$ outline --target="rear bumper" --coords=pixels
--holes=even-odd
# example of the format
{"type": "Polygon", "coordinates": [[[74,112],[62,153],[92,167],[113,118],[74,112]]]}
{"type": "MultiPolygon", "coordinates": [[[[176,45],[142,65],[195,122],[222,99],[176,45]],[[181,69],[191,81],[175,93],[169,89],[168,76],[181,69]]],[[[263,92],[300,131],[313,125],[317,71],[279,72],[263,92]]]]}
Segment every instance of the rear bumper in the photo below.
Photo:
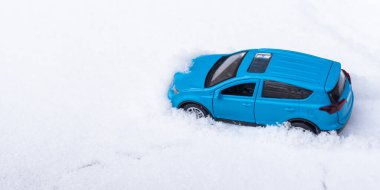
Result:
{"type": "Polygon", "coordinates": [[[336,129],[330,130],[321,130],[321,132],[330,132],[334,131],[338,134],[340,134],[345,128],[347,124],[347,121],[346,123],[342,125],[343,124],[339,124],[335,125],[336,129]]]}
{"type": "Polygon", "coordinates": [[[353,108],[354,102],[354,95],[352,92],[352,97],[351,97],[352,99],[350,107],[349,114],[348,112],[344,123],[340,125],[342,126],[341,127],[335,131],[339,134],[340,134],[346,126],[351,116],[353,108]]]}
{"type": "MultiPolygon", "coordinates": [[[[344,130],[344,129],[349,121],[350,118],[352,113],[354,101],[354,99],[353,99],[350,107],[350,111],[347,114],[345,122],[343,124],[341,123],[337,123],[332,126],[331,125],[331,130],[321,130],[327,132],[333,131],[336,131],[338,135],[339,134],[344,130]]],[[[354,98],[353,96],[352,98],[354,98]]]]}
{"type": "Polygon", "coordinates": [[[343,131],[346,126],[347,123],[343,125],[340,129],[334,131],[338,132],[336,133],[339,134],[343,131]]]}

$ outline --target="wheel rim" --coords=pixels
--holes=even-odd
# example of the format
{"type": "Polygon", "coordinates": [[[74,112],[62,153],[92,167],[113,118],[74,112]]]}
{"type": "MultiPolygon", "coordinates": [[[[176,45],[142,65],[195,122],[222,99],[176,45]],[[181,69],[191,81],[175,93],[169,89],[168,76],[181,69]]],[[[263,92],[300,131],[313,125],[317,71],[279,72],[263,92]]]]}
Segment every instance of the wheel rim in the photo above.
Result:
{"type": "Polygon", "coordinates": [[[191,114],[195,114],[196,118],[199,119],[197,118],[202,118],[206,116],[204,115],[203,111],[198,108],[194,107],[189,107],[186,111],[191,114]]]}

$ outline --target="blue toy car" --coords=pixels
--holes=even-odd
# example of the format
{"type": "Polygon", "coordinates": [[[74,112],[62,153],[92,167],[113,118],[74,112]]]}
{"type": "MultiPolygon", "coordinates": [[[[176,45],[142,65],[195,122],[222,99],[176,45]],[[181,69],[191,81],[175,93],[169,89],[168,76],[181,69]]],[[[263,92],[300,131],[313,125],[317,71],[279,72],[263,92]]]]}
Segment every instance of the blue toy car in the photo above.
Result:
{"type": "Polygon", "coordinates": [[[216,120],[237,123],[247,125],[268,125],[286,122],[290,122],[291,126],[301,128],[317,134],[323,131],[341,131],[349,119],[353,108],[354,96],[352,89],[350,76],[345,70],[341,69],[341,64],[331,60],[293,51],[273,49],[251,49],[229,54],[204,55],[194,59],[192,65],[187,73],[176,73],[168,93],[168,97],[171,101],[173,107],[182,108],[188,112],[196,114],[197,118],[210,116],[216,120]]]}

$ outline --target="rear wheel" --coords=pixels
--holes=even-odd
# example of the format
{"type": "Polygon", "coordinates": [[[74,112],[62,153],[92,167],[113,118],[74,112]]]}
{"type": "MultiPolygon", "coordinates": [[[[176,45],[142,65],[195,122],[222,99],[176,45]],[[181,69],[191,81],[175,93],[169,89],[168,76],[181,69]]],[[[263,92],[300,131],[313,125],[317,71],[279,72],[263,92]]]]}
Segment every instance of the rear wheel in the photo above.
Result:
{"type": "Polygon", "coordinates": [[[296,128],[300,129],[304,131],[308,131],[313,133],[316,134],[317,134],[317,133],[314,127],[309,124],[308,124],[304,122],[300,122],[296,121],[298,122],[291,122],[291,126],[294,128],[296,128]]]}
{"type": "Polygon", "coordinates": [[[194,114],[195,115],[197,119],[202,118],[204,118],[208,116],[209,115],[205,109],[201,106],[196,104],[186,104],[183,108],[185,111],[191,114],[194,114]]]}

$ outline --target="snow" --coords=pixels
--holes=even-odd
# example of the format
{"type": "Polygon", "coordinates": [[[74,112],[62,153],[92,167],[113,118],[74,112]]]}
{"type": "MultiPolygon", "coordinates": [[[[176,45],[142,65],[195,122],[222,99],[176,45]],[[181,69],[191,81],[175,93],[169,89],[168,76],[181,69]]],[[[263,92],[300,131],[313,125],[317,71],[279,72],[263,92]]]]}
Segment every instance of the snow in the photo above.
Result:
{"type": "Polygon", "coordinates": [[[327,189],[378,189],[380,149],[380,133],[378,116],[380,104],[378,83],[380,68],[380,38],[379,1],[310,0],[228,1],[205,0],[183,1],[166,0],[158,1],[145,0],[135,1],[68,0],[63,2],[43,0],[30,0],[0,1],[0,190],[52,189],[56,190],[89,189],[327,189]],[[205,119],[197,120],[181,111],[170,108],[166,93],[174,72],[184,70],[191,62],[191,58],[208,53],[227,53],[245,49],[262,47],[279,48],[300,51],[339,61],[351,73],[356,101],[351,119],[341,136],[325,134],[315,136],[282,127],[253,128],[227,124],[205,119]]]}

